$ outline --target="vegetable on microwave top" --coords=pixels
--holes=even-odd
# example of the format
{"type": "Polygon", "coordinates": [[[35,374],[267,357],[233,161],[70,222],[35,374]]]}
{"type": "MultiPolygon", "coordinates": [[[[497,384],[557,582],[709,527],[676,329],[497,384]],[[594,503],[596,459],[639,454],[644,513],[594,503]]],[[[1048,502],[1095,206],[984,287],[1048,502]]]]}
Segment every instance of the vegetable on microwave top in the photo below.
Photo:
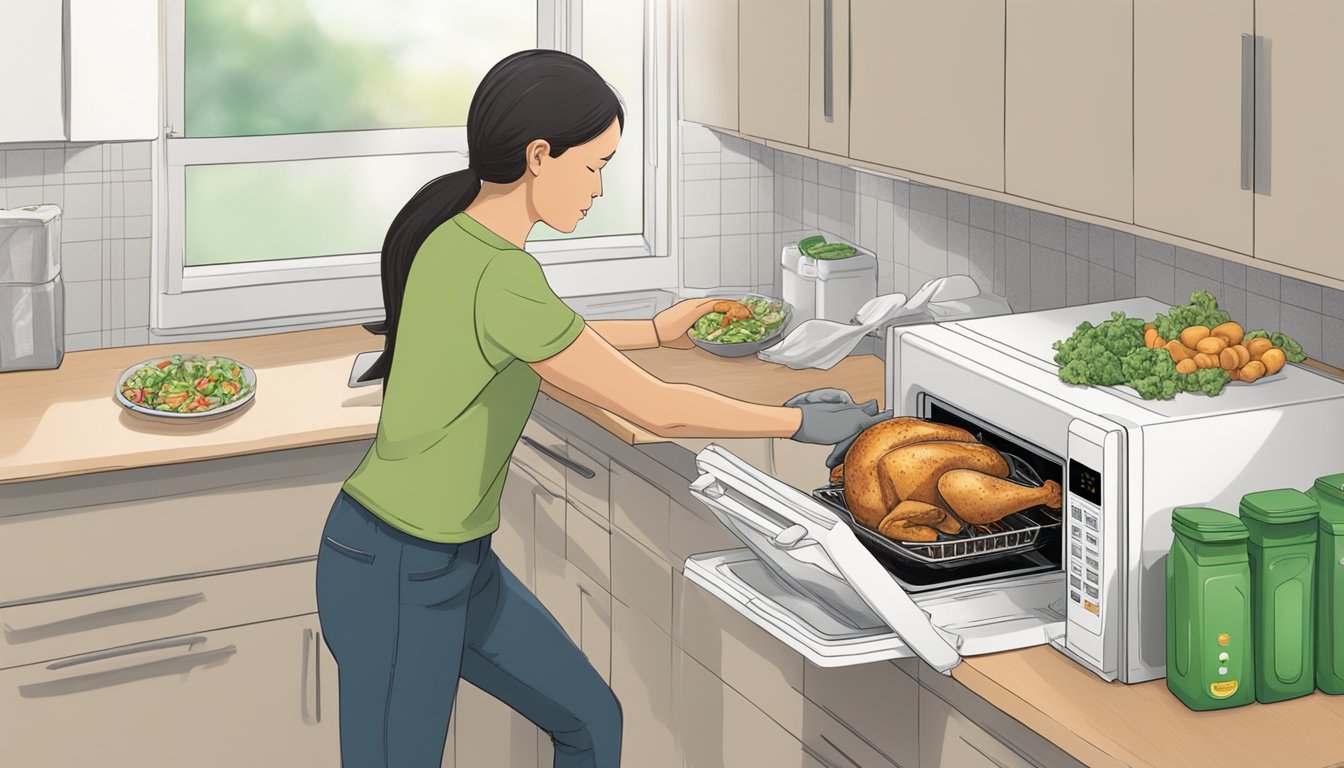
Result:
{"type": "Polygon", "coordinates": [[[1279,372],[1288,361],[1299,362],[1306,357],[1299,343],[1284,334],[1259,330],[1247,331],[1217,306],[1217,299],[1208,291],[1193,291],[1188,305],[1173,306],[1150,322],[1114,311],[1112,318],[1097,325],[1084,321],[1069,338],[1053,343],[1061,381],[1088,386],[1130,385],[1143,399],[1171,399],[1181,392],[1200,392],[1216,397],[1230,380],[1250,383],[1279,372]]]}
{"type": "Polygon", "coordinates": [[[152,410],[180,413],[190,413],[210,411],[241,399],[251,392],[251,386],[245,381],[241,364],[229,358],[173,355],[141,366],[120,385],[120,394],[129,401],[152,410]]]}

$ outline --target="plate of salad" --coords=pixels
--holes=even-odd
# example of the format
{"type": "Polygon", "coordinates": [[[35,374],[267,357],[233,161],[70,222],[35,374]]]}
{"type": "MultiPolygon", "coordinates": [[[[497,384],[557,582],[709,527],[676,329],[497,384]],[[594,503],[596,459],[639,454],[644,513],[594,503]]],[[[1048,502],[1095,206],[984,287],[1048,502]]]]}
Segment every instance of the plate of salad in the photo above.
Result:
{"type": "Polygon", "coordinates": [[[231,358],[216,356],[186,355],[170,355],[145,361],[132,366],[122,373],[117,382],[115,398],[121,405],[134,412],[150,416],[174,419],[194,419],[214,417],[240,408],[255,397],[256,377],[254,370],[231,358]]]}
{"type": "Polygon", "coordinates": [[[757,294],[748,294],[740,300],[725,300],[716,303],[711,311],[700,318],[688,331],[688,336],[695,345],[717,355],[728,357],[740,357],[754,354],[776,343],[787,325],[791,309],[784,301],[757,294]]]}

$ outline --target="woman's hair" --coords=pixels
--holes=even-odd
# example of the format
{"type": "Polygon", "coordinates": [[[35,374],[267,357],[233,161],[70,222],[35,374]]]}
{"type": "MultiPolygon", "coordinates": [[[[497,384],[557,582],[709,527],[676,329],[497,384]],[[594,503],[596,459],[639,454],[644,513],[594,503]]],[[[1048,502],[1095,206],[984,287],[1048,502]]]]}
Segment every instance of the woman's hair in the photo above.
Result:
{"type": "Polygon", "coordinates": [[[512,183],[526,172],[526,146],[537,139],[549,142],[551,158],[597,137],[616,119],[623,129],[624,109],[616,93],[590,65],[575,56],[554,50],[534,49],[511,54],[492,67],[477,87],[467,115],[468,169],[438,177],[423,186],[402,208],[389,227],[381,252],[381,275],[385,320],[363,326],[370,332],[387,336],[383,353],[360,380],[387,379],[391,369],[400,312],[413,259],[423,243],[436,228],[464,210],[477,197],[481,182],[512,183]]]}

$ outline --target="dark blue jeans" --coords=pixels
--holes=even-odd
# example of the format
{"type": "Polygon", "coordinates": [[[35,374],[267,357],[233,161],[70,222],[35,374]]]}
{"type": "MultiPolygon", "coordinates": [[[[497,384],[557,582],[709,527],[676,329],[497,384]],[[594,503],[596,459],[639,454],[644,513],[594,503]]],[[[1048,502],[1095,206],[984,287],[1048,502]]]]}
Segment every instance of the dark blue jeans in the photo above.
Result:
{"type": "Polygon", "coordinates": [[[343,491],[338,495],[325,526],[317,563],[317,601],[322,630],[338,667],[342,764],[347,768],[439,768],[459,677],[495,696],[551,735],[557,768],[619,766],[622,722],[620,706],[612,691],[550,613],[500,561],[490,547],[490,536],[459,544],[441,544],[412,537],[384,523],[343,491]]]}

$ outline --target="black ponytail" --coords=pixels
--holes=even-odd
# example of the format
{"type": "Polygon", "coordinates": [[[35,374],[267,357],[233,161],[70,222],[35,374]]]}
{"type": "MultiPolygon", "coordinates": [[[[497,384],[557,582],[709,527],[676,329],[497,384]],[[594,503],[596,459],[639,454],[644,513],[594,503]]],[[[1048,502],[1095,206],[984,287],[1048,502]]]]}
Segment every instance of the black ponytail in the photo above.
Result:
{"type": "Polygon", "coordinates": [[[584,61],[567,53],[537,49],[518,52],[500,61],[484,76],[472,99],[467,118],[468,169],[441,176],[427,183],[406,203],[390,224],[381,253],[381,275],[385,320],[363,325],[368,332],[387,336],[383,353],[359,380],[389,379],[402,303],[414,256],[435,229],[464,210],[478,195],[482,181],[511,184],[526,171],[526,146],[539,138],[550,143],[550,157],[559,157],[566,149],[588,142],[602,133],[616,119],[623,128],[624,109],[615,91],[584,61]]]}

